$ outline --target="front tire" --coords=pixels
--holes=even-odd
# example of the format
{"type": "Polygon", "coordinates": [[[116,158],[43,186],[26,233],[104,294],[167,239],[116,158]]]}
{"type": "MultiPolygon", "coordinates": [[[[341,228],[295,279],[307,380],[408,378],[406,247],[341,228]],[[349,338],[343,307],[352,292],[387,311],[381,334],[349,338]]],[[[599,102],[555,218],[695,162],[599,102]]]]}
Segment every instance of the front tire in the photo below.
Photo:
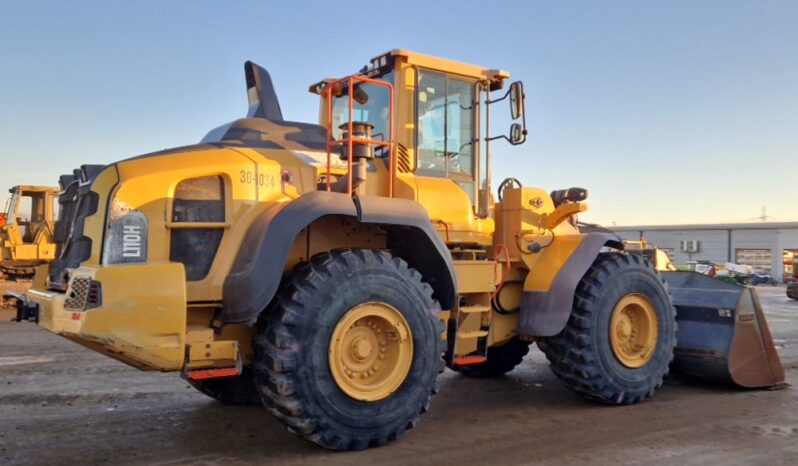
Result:
{"type": "Polygon", "coordinates": [[[639,256],[619,253],[604,253],[599,256],[578,285],[575,295],[573,311],[564,330],[557,335],[540,339],[538,345],[546,355],[553,371],[566,387],[589,399],[609,404],[632,404],[650,397],[662,384],[673,357],[676,330],[675,311],[665,284],[651,265],[639,256]]]}
{"type": "Polygon", "coordinates": [[[384,252],[354,249],[344,249],[318,255],[295,271],[278,295],[276,305],[264,331],[254,338],[254,364],[255,380],[263,401],[273,415],[291,431],[316,444],[332,450],[350,450],[382,445],[397,438],[418,423],[420,415],[429,409],[430,397],[439,389],[438,376],[444,369],[442,354],[445,348],[442,336],[444,326],[439,317],[440,307],[432,297],[432,290],[418,272],[408,267],[405,262],[384,252]]]}

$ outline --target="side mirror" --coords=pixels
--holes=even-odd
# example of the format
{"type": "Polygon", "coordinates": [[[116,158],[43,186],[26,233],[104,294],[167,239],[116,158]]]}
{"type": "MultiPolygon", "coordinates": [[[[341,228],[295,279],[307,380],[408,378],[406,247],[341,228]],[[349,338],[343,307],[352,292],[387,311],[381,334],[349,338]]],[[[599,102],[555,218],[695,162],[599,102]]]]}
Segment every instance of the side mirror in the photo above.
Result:
{"type": "Polygon", "coordinates": [[[516,81],[511,84],[509,89],[502,97],[492,100],[489,99],[485,101],[487,106],[504,100],[510,97],[510,104],[511,116],[513,120],[521,119],[520,123],[512,123],[510,127],[509,135],[507,134],[496,136],[486,136],[485,141],[487,142],[498,139],[503,139],[513,145],[518,145],[523,143],[527,140],[526,120],[524,112],[524,97],[523,85],[521,81],[516,81]]]}
{"type": "Polygon", "coordinates": [[[511,84],[509,92],[510,98],[511,116],[513,120],[517,119],[524,115],[524,97],[523,85],[521,81],[516,81],[511,84]]]}
{"type": "Polygon", "coordinates": [[[510,133],[509,142],[513,145],[517,145],[523,143],[526,139],[526,131],[521,124],[517,123],[513,123],[510,128],[510,133]]]}

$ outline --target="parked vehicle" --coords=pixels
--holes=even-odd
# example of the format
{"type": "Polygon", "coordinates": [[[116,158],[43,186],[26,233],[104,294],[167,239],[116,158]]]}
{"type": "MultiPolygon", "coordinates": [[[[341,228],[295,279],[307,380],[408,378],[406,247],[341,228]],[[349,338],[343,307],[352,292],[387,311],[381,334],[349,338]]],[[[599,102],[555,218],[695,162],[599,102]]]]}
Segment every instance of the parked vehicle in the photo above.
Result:
{"type": "Polygon", "coordinates": [[[18,185],[9,190],[10,196],[0,217],[0,277],[6,277],[10,279],[28,279],[34,276],[35,267],[54,259],[56,248],[53,236],[55,219],[55,202],[61,190],[57,187],[18,185]]]}
{"type": "Polygon", "coordinates": [[[798,258],[793,259],[793,274],[788,281],[786,293],[789,298],[796,300],[798,300],[798,258]]]}
{"type": "Polygon", "coordinates": [[[714,277],[718,271],[719,267],[716,263],[708,260],[699,260],[695,261],[688,261],[685,267],[679,267],[683,270],[691,271],[714,277]]]}
{"type": "Polygon", "coordinates": [[[754,286],[759,285],[766,285],[777,286],[779,283],[771,274],[767,273],[753,273],[749,278],[749,284],[754,286]]]}

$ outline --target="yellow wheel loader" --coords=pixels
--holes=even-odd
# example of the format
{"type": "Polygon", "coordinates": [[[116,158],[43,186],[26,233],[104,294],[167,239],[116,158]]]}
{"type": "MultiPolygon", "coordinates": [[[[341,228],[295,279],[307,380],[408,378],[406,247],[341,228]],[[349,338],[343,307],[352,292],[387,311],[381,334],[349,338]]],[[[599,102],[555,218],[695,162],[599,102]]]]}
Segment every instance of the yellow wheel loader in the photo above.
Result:
{"type": "Polygon", "coordinates": [[[12,279],[23,278],[31,278],[34,274],[36,266],[54,259],[56,250],[53,234],[55,210],[55,202],[61,190],[53,187],[19,185],[9,189],[10,196],[6,202],[4,212],[0,214],[0,279],[4,276],[12,279]]]}
{"type": "Polygon", "coordinates": [[[726,293],[719,309],[706,285],[692,286],[690,275],[678,282],[678,301],[672,299],[667,281],[642,256],[624,253],[622,240],[608,232],[581,232],[574,217],[587,209],[585,189],[569,188],[550,192],[505,179],[492,197],[490,148],[499,138],[516,146],[527,139],[522,82],[507,83],[507,72],[395,49],[372,59],[360,72],[338,79],[325,79],[309,87],[320,99],[319,124],[285,121],[268,73],[249,61],[245,65],[249,115],[212,130],[197,144],[148,154],[107,165],[86,165],[61,179],[61,217],[57,225],[58,259],[38,269],[33,287],[18,304],[17,316],[141,369],[179,372],[198,390],[225,403],[261,403],[295,434],[329,449],[344,450],[384,445],[416,425],[439,387],[438,376],[446,366],[468,377],[500,376],[516,368],[534,341],[545,353],[564,386],[589,399],[613,405],[635,403],[650,397],[661,385],[675,354],[688,370],[696,359],[735,383],[743,366],[748,386],[764,387],[782,383],[783,373],[760,309],[744,287],[726,293]],[[508,105],[513,123],[507,135],[492,133],[490,124],[495,105],[508,105]],[[696,334],[687,348],[682,341],[683,329],[696,334]]]}

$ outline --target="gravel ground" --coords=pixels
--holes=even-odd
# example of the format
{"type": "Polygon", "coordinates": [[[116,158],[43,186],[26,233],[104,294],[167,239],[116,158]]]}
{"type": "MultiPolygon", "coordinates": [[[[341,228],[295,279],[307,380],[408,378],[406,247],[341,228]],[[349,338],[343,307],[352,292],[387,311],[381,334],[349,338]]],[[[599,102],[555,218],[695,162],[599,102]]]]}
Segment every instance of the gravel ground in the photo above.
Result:
{"type": "MultiPolygon", "coordinates": [[[[473,380],[446,371],[442,388],[419,426],[398,442],[382,448],[350,453],[330,453],[289,434],[261,407],[227,407],[196,392],[175,374],[141,372],[27,323],[6,323],[12,312],[4,312],[0,324],[0,464],[162,464],[169,465],[222,464],[335,464],[368,463],[384,465],[417,464],[534,464],[564,465],[583,464],[659,464],[676,465],[735,464],[798,464],[798,392],[792,388],[775,391],[750,391],[671,381],[649,401],[630,407],[608,407],[586,402],[560,387],[539,351],[533,350],[521,366],[509,375],[497,380],[473,380]]],[[[789,381],[795,384],[798,364],[798,302],[786,299],[783,287],[758,287],[789,381]]]]}

